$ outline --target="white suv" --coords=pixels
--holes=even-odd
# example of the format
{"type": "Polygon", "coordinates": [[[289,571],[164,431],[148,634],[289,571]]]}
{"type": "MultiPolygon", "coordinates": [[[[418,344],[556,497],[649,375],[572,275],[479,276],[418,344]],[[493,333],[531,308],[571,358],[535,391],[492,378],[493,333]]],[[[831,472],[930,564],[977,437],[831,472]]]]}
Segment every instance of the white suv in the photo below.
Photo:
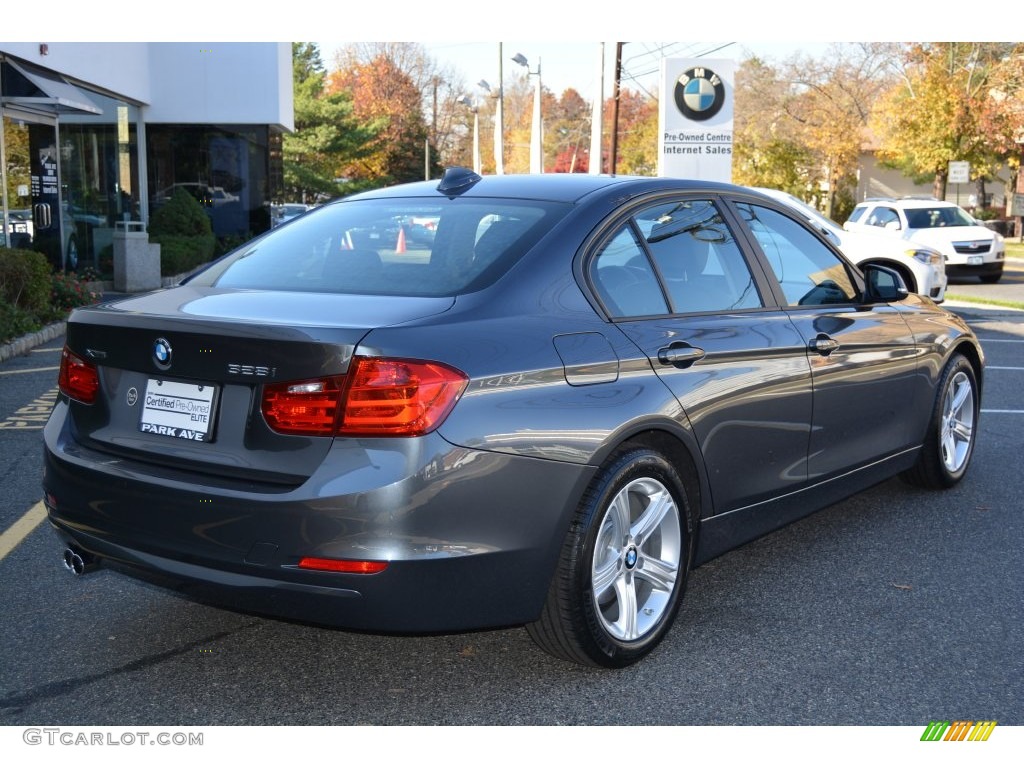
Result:
{"type": "Polygon", "coordinates": [[[908,243],[878,231],[845,231],[836,223],[800,199],[786,192],[765,188],[755,190],[780,201],[805,219],[843,252],[849,260],[860,266],[875,264],[895,269],[901,276],[909,291],[929,297],[937,303],[941,303],[944,299],[947,281],[942,254],[936,250],[917,243],[908,243]]]}
{"type": "Polygon", "coordinates": [[[997,283],[1002,276],[1005,257],[1005,245],[1001,235],[983,226],[957,205],[933,199],[907,198],[903,199],[870,199],[856,206],[844,226],[849,232],[886,232],[939,250],[945,258],[946,273],[951,277],[978,276],[983,283],[997,283]]]}

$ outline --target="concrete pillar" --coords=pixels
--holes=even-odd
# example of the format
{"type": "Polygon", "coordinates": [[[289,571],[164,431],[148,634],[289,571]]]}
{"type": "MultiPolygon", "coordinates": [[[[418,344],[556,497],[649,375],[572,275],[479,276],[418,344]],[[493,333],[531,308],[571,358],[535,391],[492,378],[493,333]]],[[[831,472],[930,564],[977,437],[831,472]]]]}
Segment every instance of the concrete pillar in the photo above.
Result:
{"type": "Polygon", "coordinates": [[[126,221],[117,223],[113,235],[113,252],[114,286],[115,291],[133,293],[161,288],[160,244],[149,243],[148,235],[143,222],[126,221]]]}

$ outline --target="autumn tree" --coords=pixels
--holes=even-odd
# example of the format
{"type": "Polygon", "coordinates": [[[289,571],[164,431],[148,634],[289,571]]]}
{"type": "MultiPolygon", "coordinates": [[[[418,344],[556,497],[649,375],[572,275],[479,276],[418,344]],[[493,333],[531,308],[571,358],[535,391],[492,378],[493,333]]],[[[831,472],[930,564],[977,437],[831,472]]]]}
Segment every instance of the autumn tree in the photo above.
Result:
{"type": "Polygon", "coordinates": [[[800,124],[791,118],[787,103],[794,97],[788,80],[777,67],[755,57],[741,63],[735,75],[733,181],[742,185],[775,188],[803,197],[817,180],[813,154],[803,137],[800,124]]]}
{"type": "Polygon", "coordinates": [[[1020,54],[1020,45],[1008,43],[947,42],[943,43],[918,43],[907,46],[901,61],[900,82],[885,95],[874,115],[873,126],[881,142],[879,156],[882,161],[917,180],[932,179],[934,197],[945,198],[949,161],[969,161],[976,174],[988,172],[998,157],[998,144],[985,127],[985,115],[994,116],[993,93],[1004,72],[1020,54]]]}
{"type": "Polygon", "coordinates": [[[347,184],[338,181],[342,169],[364,153],[374,134],[375,125],[357,120],[350,96],[343,92],[329,94],[324,91],[325,73],[317,44],[293,42],[293,83],[295,131],[284,136],[282,142],[282,161],[286,194],[290,199],[306,201],[343,194],[349,190],[347,184]]]}
{"type": "MultiPolygon", "coordinates": [[[[657,174],[658,164],[658,100],[649,94],[631,90],[621,90],[619,102],[619,132],[616,171],[622,174],[645,175],[653,176],[657,174]]],[[[610,116],[605,120],[610,127],[610,116]]]]}
{"type": "Polygon", "coordinates": [[[590,106],[574,88],[568,88],[553,105],[551,112],[545,115],[545,141],[546,169],[557,173],[588,172],[591,114],[590,106]]]}
{"type": "Polygon", "coordinates": [[[335,53],[335,68],[329,76],[329,90],[346,91],[352,94],[358,116],[384,118],[387,126],[378,137],[372,160],[350,169],[361,178],[374,179],[377,184],[423,179],[427,160],[431,177],[439,175],[441,168],[452,163],[452,157],[462,151],[468,130],[467,115],[471,115],[459,101],[466,91],[461,78],[452,67],[439,66],[421,43],[399,42],[367,42],[350,44],[335,53]]]}
{"type": "Polygon", "coordinates": [[[862,43],[853,45],[833,45],[821,59],[798,57],[788,62],[787,71],[791,95],[782,101],[787,114],[797,124],[800,137],[818,179],[818,185],[824,192],[823,208],[826,215],[842,218],[854,205],[852,190],[856,187],[856,176],[866,129],[874,104],[892,81],[891,68],[895,51],[890,44],[862,43]]]}

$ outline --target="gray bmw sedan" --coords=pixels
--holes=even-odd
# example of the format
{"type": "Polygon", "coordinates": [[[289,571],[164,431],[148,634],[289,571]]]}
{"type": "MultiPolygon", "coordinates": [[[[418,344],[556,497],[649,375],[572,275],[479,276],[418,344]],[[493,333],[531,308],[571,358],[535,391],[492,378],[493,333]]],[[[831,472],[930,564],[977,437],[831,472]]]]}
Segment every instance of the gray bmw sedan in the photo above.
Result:
{"type": "Polygon", "coordinates": [[[59,375],[60,397],[45,430],[45,502],[68,568],[78,575],[104,565],[233,609],[330,626],[382,632],[440,632],[524,624],[543,650],[588,665],[622,667],[652,651],[677,618],[689,570],[712,557],[896,474],[917,485],[942,489],[964,477],[976,442],[983,370],[983,350],[961,318],[906,290],[898,274],[879,266],[858,269],[792,212],[765,196],[730,185],[659,178],[571,175],[485,177],[455,167],[443,179],[373,191],[323,206],[253,240],[168,289],[73,311],[59,375]]]}

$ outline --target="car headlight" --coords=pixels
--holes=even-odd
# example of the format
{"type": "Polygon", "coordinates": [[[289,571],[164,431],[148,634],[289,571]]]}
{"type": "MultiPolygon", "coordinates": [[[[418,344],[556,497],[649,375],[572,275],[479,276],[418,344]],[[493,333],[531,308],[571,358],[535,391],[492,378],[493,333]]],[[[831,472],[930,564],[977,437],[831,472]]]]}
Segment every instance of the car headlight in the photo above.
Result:
{"type": "Polygon", "coordinates": [[[906,255],[924,264],[938,265],[943,262],[942,254],[934,250],[922,248],[913,248],[906,251],[906,255]]]}

